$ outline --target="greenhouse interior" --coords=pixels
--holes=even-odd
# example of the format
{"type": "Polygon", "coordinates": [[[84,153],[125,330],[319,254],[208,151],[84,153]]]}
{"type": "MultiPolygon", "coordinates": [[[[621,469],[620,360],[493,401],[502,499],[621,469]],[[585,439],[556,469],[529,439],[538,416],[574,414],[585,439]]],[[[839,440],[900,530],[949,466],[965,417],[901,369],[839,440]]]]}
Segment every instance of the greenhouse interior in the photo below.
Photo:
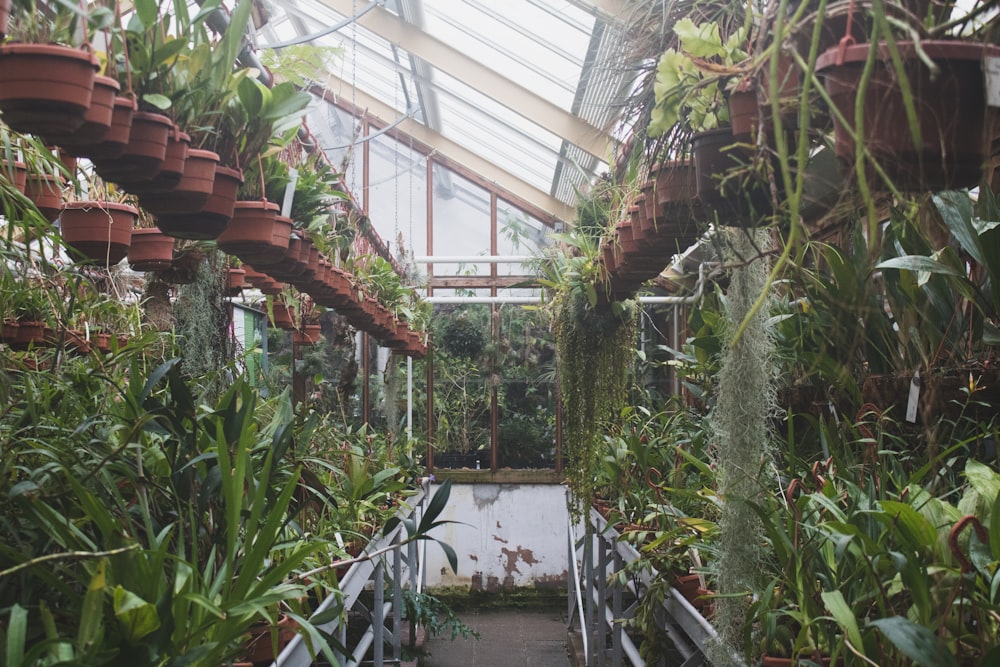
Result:
{"type": "Polygon", "coordinates": [[[0,574],[0,667],[75,665],[427,665],[1000,666],[1000,11],[988,0],[0,0],[0,574]]]}

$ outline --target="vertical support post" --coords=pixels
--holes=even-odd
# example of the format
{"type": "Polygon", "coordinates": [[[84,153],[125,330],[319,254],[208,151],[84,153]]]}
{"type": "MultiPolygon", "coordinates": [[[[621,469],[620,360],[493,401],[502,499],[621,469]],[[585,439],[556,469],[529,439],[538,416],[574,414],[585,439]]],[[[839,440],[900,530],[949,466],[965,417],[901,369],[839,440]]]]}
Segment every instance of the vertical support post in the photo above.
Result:
{"type": "MultiPolygon", "coordinates": [[[[622,618],[622,584],[616,579],[613,584],[612,597],[612,610],[614,621],[612,628],[612,663],[613,667],[621,667],[623,663],[622,623],[618,620],[622,618]]],[[[617,549],[613,549],[613,571],[617,574],[623,567],[623,560],[617,549]]]]}
{"type": "Polygon", "coordinates": [[[384,613],[384,597],[385,577],[383,559],[379,558],[374,561],[375,567],[374,600],[372,607],[373,653],[373,664],[377,667],[381,667],[384,663],[384,632],[385,628],[384,613]]]}
{"type": "Polygon", "coordinates": [[[362,381],[362,423],[368,424],[370,416],[370,388],[369,384],[370,374],[369,341],[369,336],[367,332],[361,332],[361,355],[362,361],[361,365],[362,381]]]}
{"type": "Polygon", "coordinates": [[[392,606],[392,643],[394,664],[400,664],[401,656],[402,601],[402,548],[399,543],[400,539],[399,532],[394,539],[396,545],[392,552],[393,556],[393,578],[392,585],[393,589],[392,606]]]}
{"type": "Polygon", "coordinates": [[[576,558],[576,551],[574,537],[574,533],[571,523],[567,521],[567,562],[569,565],[569,571],[573,576],[567,576],[567,608],[568,630],[572,631],[573,627],[575,600],[576,602],[575,588],[580,585],[576,574],[576,570],[573,566],[576,558]]]}
{"type": "Polygon", "coordinates": [[[410,355],[406,357],[407,367],[407,424],[406,428],[408,440],[412,440],[413,434],[413,359],[410,355]]]}
{"type": "Polygon", "coordinates": [[[604,667],[606,663],[607,651],[607,630],[606,617],[607,595],[608,543],[604,536],[600,535],[598,539],[598,560],[597,585],[598,599],[595,630],[596,634],[595,645],[598,667],[604,667]]]}
{"type": "Polygon", "coordinates": [[[590,648],[587,657],[587,665],[593,664],[593,653],[596,640],[594,623],[595,611],[594,598],[594,569],[593,554],[595,537],[589,525],[584,543],[584,574],[585,614],[583,630],[587,635],[590,648]]]}

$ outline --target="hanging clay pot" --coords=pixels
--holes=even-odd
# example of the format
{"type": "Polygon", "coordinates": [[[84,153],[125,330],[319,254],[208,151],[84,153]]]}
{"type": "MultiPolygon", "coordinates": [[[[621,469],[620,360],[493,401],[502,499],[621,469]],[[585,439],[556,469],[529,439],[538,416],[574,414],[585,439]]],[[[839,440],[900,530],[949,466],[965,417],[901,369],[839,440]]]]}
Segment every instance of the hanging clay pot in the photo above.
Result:
{"type": "Polygon", "coordinates": [[[169,117],[162,114],[138,111],[133,114],[131,131],[128,142],[121,154],[112,159],[94,159],[95,168],[104,180],[108,181],[130,183],[149,181],[158,174],[165,158],[168,139],[175,127],[169,117]]]}
{"type": "Polygon", "coordinates": [[[60,217],[60,227],[62,236],[66,243],[82,255],[85,263],[113,266],[125,258],[131,242],[132,230],[139,211],[134,207],[121,203],[98,201],[67,202],[60,217]]]}
{"type": "Polygon", "coordinates": [[[280,248],[281,254],[277,252],[267,253],[272,247],[275,225],[279,210],[277,204],[265,200],[235,201],[232,218],[229,224],[216,240],[219,249],[229,254],[239,256],[241,260],[252,263],[257,267],[266,270],[266,263],[260,263],[257,259],[269,259],[268,255],[276,259],[283,256],[283,250],[288,246],[288,235],[284,239],[284,246],[280,248]]]}
{"type": "Polygon", "coordinates": [[[771,212],[770,196],[768,190],[757,174],[749,170],[748,165],[753,163],[753,153],[748,147],[740,145],[734,140],[731,129],[727,126],[695,134],[692,139],[698,198],[717,215],[719,224],[739,227],[759,225],[771,212]]]}
{"type": "Polygon", "coordinates": [[[306,324],[299,330],[293,330],[292,335],[294,344],[299,345],[311,345],[315,344],[319,341],[321,328],[319,324],[306,324]]]}
{"type": "Polygon", "coordinates": [[[287,330],[294,328],[293,321],[290,312],[285,304],[277,301],[272,304],[271,313],[272,316],[270,322],[271,326],[275,328],[279,328],[287,330]]]}
{"type": "Polygon", "coordinates": [[[12,0],[0,0],[0,42],[7,34],[11,1],[12,0]]]}
{"type": "Polygon", "coordinates": [[[186,133],[180,131],[176,126],[172,126],[168,136],[164,158],[156,175],[149,179],[144,179],[138,176],[134,178],[130,175],[118,175],[117,180],[118,184],[125,190],[137,195],[145,193],[171,193],[179,184],[184,174],[188,154],[190,147],[190,136],[186,133]]]}
{"type": "Polygon", "coordinates": [[[64,144],[63,148],[66,153],[80,157],[85,157],[95,160],[109,160],[121,155],[128,143],[131,132],[132,120],[137,107],[134,98],[126,96],[117,96],[113,103],[111,123],[102,140],[96,143],[64,144]]]}
{"type": "Polygon", "coordinates": [[[0,46],[0,106],[3,122],[16,132],[44,136],[48,133],[69,133],[80,127],[90,106],[98,63],[91,52],[57,44],[10,43],[0,46]]]}
{"type": "Polygon", "coordinates": [[[851,135],[856,123],[856,100],[863,94],[864,147],[885,171],[888,178],[899,189],[909,191],[935,191],[975,186],[981,179],[989,151],[986,123],[985,59],[1000,57],[1000,46],[972,42],[923,40],[918,44],[901,41],[896,43],[916,112],[916,128],[912,128],[905,112],[904,95],[886,45],[880,44],[866,91],[858,91],[870,48],[870,44],[855,44],[842,50],[835,48],[822,53],[817,60],[816,70],[823,75],[825,88],[846,122],[846,127],[834,118],[835,150],[838,158],[853,164],[855,159],[855,143],[851,135]],[[920,53],[934,62],[938,71],[931,71],[921,59],[920,53]],[[915,141],[913,129],[919,129],[920,142],[915,141]]]}
{"type": "Polygon", "coordinates": [[[0,179],[7,182],[16,190],[23,193],[25,188],[27,177],[27,169],[25,164],[17,161],[9,163],[4,160],[0,160],[0,179]]]}
{"type": "Polygon", "coordinates": [[[241,171],[217,165],[215,171],[212,193],[208,201],[198,212],[182,215],[157,215],[157,226],[167,234],[174,237],[198,240],[208,240],[217,238],[227,227],[233,215],[238,188],[243,181],[241,171]]]}
{"type": "Polygon", "coordinates": [[[200,211],[208,202],[212,195],[219,156],[214,152],[191,148],[187,150],[181,178],[171,191],[162,191],[146,189],[139,193],[140,206],[157,216],[194,213],[200,211]]]}
{"type": "Polygon", "coordinates": [[[227,293],[231,296],[236,296],[241,292],[245,285],[246,270],[239,268],[229,268],[226,277],[227,282],[226,285],[227,293]]]}
{"type": "Polygon", "coordinates": [[[32,201],[45,218],[50,222],[55,222],[62,210],[62,177],[52,174],[29,173],[27,177],[24,192],[25,196],[32,201]]]}
{"type": "Polygon", "coordinates": [[[114,79],[107,76],[97,75],[94,80],[94,85],[90,106],[84,115],[84,120],[81,126],[70,132],[61,133],[57,132],[48,132],[42,136],[47,143],[64,148],[72,146],[80,147],[96,144],[104,140],[111,127],[114,113],[115,101],[120,90],[120,84],[114,79]]]}
{"type": "Polygon", "coordinates": [[[45,332],[46,326],[45,322],[41,321],[25,319],[17,320],[17,327],[16,336],[11,343],[12,347],[19,349],[28,349],[29,347],[45,345],[45,332]]]}
{"type": "Polygon", "coordinates": [[[143,272],[163,271],[171,267],[173,259],[174,238],[166,235],[157,228],[132,229],[131,244],[127,253],[129,263],[133,270],[143,272]]]}

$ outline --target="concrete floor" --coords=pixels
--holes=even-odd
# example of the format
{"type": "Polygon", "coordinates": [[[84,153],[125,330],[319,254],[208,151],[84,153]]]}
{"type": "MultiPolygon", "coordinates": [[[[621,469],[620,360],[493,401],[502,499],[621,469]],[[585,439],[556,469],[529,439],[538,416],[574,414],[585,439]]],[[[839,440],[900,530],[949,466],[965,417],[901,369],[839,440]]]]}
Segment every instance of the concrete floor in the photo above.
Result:
{"type": "Polygon", "coordinates": [[[479,633],[480,638],[450,640],[450,636],[427,638],[426,649],[431,654],[420,661],[424,667],[568,667],[570,662],[567,652],[567,627],[564,608],[503,608],[499,609],[471,609],[458,613],[464,623],[479,633]]]}

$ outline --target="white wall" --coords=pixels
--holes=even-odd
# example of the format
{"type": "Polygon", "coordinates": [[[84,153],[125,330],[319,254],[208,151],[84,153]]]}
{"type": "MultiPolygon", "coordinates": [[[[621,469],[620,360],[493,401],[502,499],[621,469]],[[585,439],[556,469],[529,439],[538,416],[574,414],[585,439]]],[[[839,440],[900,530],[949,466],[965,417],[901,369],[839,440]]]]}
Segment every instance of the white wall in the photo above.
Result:
{"type": "Polygon", "coordinates": [[[461,522],[439,528],[433,533],[434,537],[451,545],[458,556],[458,573],[453,574],[442,550],[433,543],[427,543],[427,583],[428,587],[453,586],[490,590],[542,586],[557,586],[565,588],[568,568],[567,515],[564,486],[558,485],[503,484],[453,484],[449,502],[441,518],[461,522]]]}

